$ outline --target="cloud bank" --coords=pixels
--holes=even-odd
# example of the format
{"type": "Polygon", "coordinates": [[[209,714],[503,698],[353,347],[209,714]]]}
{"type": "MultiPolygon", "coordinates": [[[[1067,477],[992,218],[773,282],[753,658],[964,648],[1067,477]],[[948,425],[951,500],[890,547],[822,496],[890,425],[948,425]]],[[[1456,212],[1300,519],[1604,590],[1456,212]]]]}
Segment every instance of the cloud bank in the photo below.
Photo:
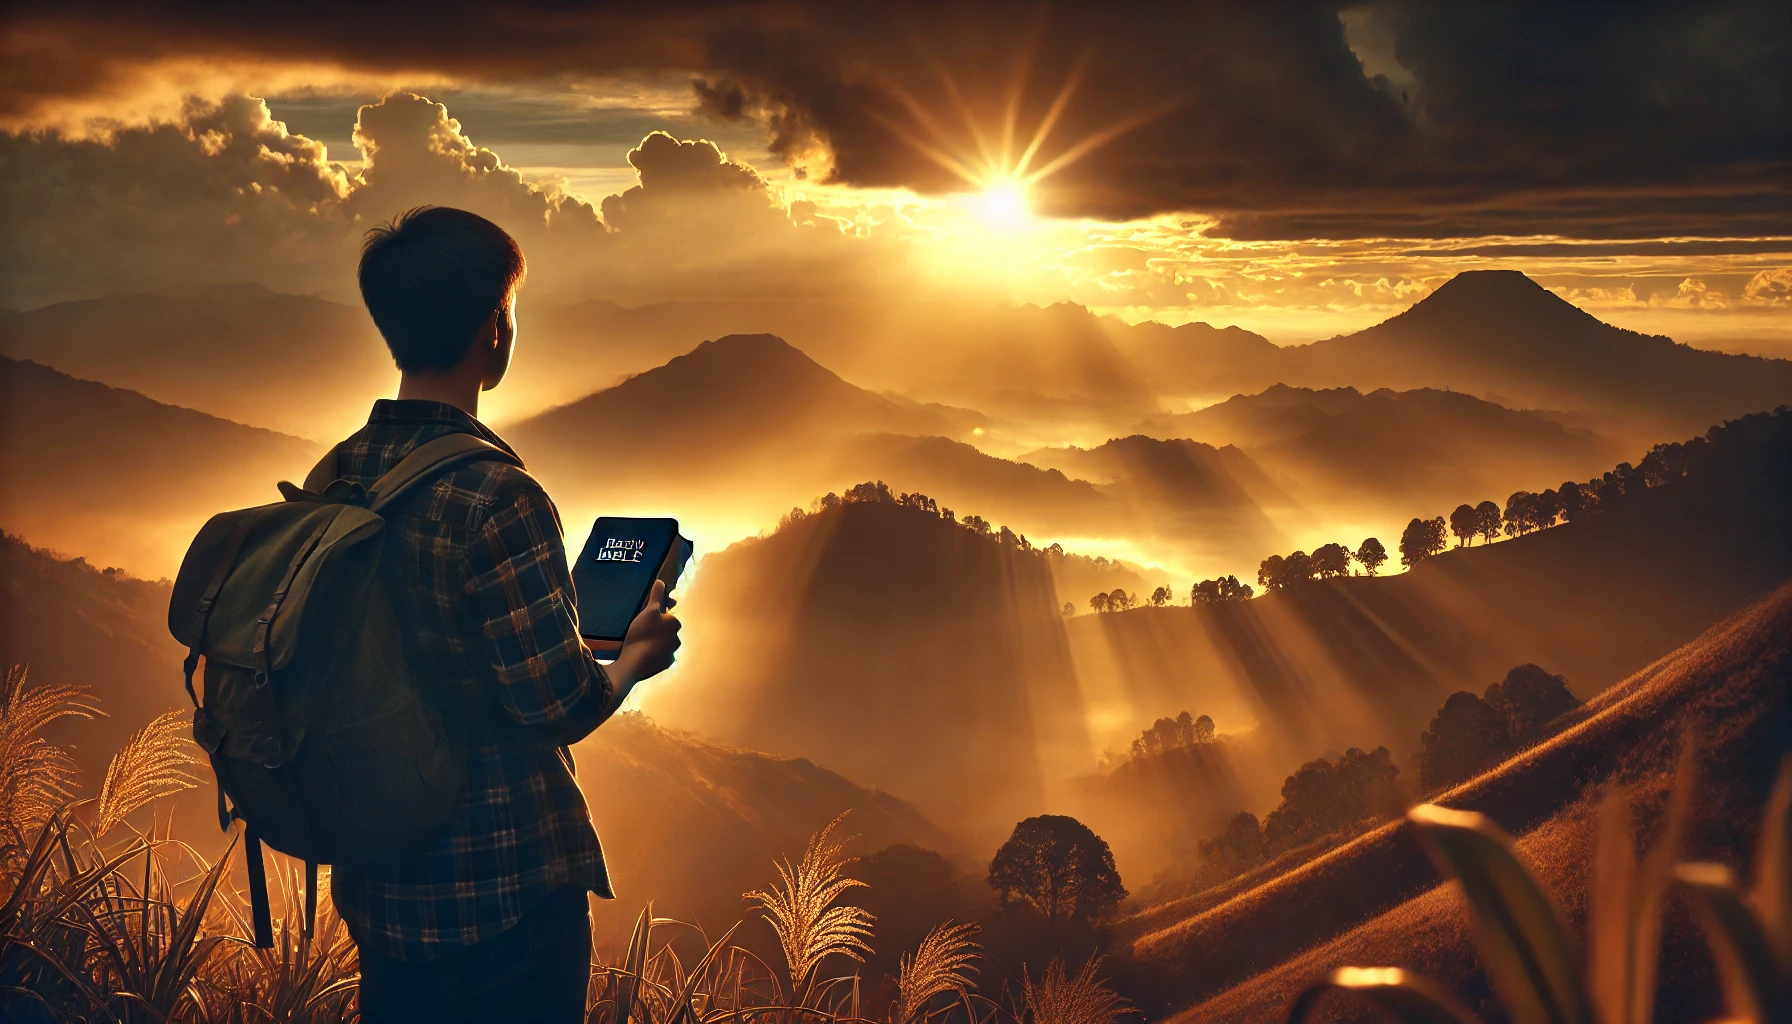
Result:
{"type": "Polygon", "coordinates": [[[1122,219],[1189,210],[1214,216],[1213,234],[1238,240],[1551,234],[1595,238],[1792,234],[1792,8],[1776,3],[1522,5],[1379,1],[1367,4],[1210,2],[1095,5],[785,3],[703,3],[647,9],[444,3],[422,16],[408,10],[321,2],[300,19],[269,8],[145,4],[97,15],[73,5],[26,4],[14,10],[1,55],[7,68],[0,124],[34,125],[97,96],[128,94],[169,67],[215,63],[330,66],[349,76],[430,75],[497,83],[597,75],[688,73],[694,101],[712,116],[762,125],[779,157],[809,176],[857,186],[953,191],[964,184],[923,150],[931,148],[972,163],[1018,155],[1067,82],[1075,85],[1033,163],[1036,167],[1120,127],[1130,127],[1039,185],[1039,201],[1052,213],[1122,219]]]}

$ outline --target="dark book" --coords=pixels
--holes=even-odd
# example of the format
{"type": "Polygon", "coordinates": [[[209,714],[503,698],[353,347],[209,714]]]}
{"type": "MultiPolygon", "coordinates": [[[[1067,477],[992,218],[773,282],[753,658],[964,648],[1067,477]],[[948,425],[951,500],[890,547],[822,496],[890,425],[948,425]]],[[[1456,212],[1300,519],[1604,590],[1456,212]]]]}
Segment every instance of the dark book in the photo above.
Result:
{"type": "Polygon", "coordinates": [[[676,518],[599,517],[571,571],[577,599],[580,630],[593,652],[612,653],[619,650],[630,623],[646,604],[656,579],[664,580],[669,595],[694,550],[690,541],[679,534],[676,518]]]}

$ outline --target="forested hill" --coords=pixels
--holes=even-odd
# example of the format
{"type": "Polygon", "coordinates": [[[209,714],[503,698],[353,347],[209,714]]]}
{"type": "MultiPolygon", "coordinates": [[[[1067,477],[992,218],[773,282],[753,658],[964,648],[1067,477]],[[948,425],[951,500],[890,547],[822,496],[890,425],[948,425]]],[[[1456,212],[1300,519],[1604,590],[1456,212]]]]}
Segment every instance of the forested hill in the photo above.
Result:
{"type": "Polygon", "coordinates": [[[1652,487],[1642,471],[1622,473],[1602,512],[1499,543],[1445,551],[1396,576],[1299,580],[1256,599],[1076,617],[1068,630],[1085,691],[1132,693],[1143,717],[1197,705],[1222,722],[1257,721],[1309,756],[1320,750],[1381,744],[1408,751],[1443,697],[1462,688],[1477,691],[1515,665],[1533,661],[1565,675],[1582,698],[1636,670],[1792,576],[1792,412],[1746,416],[1683,448],[1695,453],[1652,487]]]}
{"type": "Polygon", "coordinates": [[[950,827],[1007,827],[1039,805],[1043,764],[1065,746],[1087,754],[1078,692],[1068,657],[1049,555],[971,515],[954,522],[934,503],[866,484],[761,538],[743,541],[704,560],[684,604],[687,641],[679,673],[648,696],[647,710],[662,720],[754,748],[814,758],[857,781],[915,801],[931,817],[950,827]]]}

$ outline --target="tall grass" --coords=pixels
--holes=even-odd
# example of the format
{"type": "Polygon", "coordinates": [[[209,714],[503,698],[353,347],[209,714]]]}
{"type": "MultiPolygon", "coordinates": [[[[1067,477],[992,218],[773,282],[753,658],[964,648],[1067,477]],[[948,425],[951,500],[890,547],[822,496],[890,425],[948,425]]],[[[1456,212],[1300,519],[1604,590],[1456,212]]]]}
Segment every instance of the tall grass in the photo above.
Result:
{"type": "MultiPolygon", "coordinates": [[[[306,897],[297,865],[276,858],[280,906],[272,949],[254,948],[246,901],[226,880],[233,844],[213,863],[172,837],[167,823],[139,830],[129,819],[158,799],[197,785],[200,759],[179,713],[161,716],[131,735],[112,759],[95,796],[78,800],[78,773],[68,753],[42,738],[43,726],[63,716],[101,714],[91,696],[75,687],[29,686],[24,670],[14,668],[0,685],[0,844],[6,845],[0,892],[0,1019],[11,1021],[103,1021],[124,1024],[350,1024],[358,1020],[358,959],[345,927],[327,899],[318,899],[315,931],[306,935],[302,918],[306,897]]],[[[841,815],[813,834],[799,860],[775,863],[776,881],[743,897],[772,928],[785,963],[774,968],[736,938],[745,920],[714,939],[696,924],[655,916],[651,904],[642,910],[625,951],[612,963],[594,957],[588,987],[587,1024],[866,1024],[859,973],[823,976],[830,961],[861,963],[872,951],[873,916],[845,899],[864,883],[848,875],[841,815]]],[[[1093,962],[1074,975],[1056,961],[1035,985],[1029,978],[1021,1005],[1003,1007],[975,993],[977,925],[946,921],[900,959],[888,1024],[1109,1024],[1124,1005],[1096,976],[1093,962]]]]}
{"type": "MultiPolygon", "coordinates": [[[[1784,763],[1764,816],[1752,890],[1744,890],[1726,865],[1676,864],[1693,798],[1695,746],[1685,742],[1656,844],[1639,860],[1635,857],[1628,802],[1618,785],[1609,787],[1598,808],[1585,950],[1504,832],[1481,815],[1424,804],[1409,811],[1407,820],[1442,872],[1459,883],[1470,912],[1476,946],[1503,1007],[1520,1024],[1645,1024],[1653,1020],[1664,897],[1676,885],[1691,896],[1723,975],[1731,1020],[1775,1024],[1792,1020],[1792,758],[1784,763]]],[[[1435,984],[1398,969],[1345,967],[1301,992],[1288,1015],[1291,1022],[1305,1022],[1328,993],[1342,990],[1381,1008],[1391,1019],[1412,1024],[1464,1024],[1476,1018],[1435,984]]]]}

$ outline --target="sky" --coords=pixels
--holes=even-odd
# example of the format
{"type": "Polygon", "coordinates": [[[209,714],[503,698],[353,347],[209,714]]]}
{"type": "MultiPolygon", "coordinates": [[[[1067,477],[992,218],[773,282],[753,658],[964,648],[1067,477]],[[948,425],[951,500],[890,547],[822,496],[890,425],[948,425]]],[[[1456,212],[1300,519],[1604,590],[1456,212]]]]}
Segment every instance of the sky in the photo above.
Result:
{"type": "Polygon", "coordinates": [[[139,5],[124,13],[63,4],[14,6],[0,45],[0,212],[6,218],[0,305],[19,309],[93,296],[245,282],[353,303],[352,256],[365,228],[420,202],[460,204],[499,220],[525,244],[535,295],[647,302],[969,294],[994,302],[1074,302],[1128,319],[1239,325],[1287,344],[1358,330],[1395,314],[1462,269],[1519,268],[1609,322],[1702,346],[1792,357],[1792,15],[1784,5],[1178,4],[829,4],[790,2],[580,8],[443,4],[426,14],[323,3],[297,19],[281,8],[139,5]]]}

